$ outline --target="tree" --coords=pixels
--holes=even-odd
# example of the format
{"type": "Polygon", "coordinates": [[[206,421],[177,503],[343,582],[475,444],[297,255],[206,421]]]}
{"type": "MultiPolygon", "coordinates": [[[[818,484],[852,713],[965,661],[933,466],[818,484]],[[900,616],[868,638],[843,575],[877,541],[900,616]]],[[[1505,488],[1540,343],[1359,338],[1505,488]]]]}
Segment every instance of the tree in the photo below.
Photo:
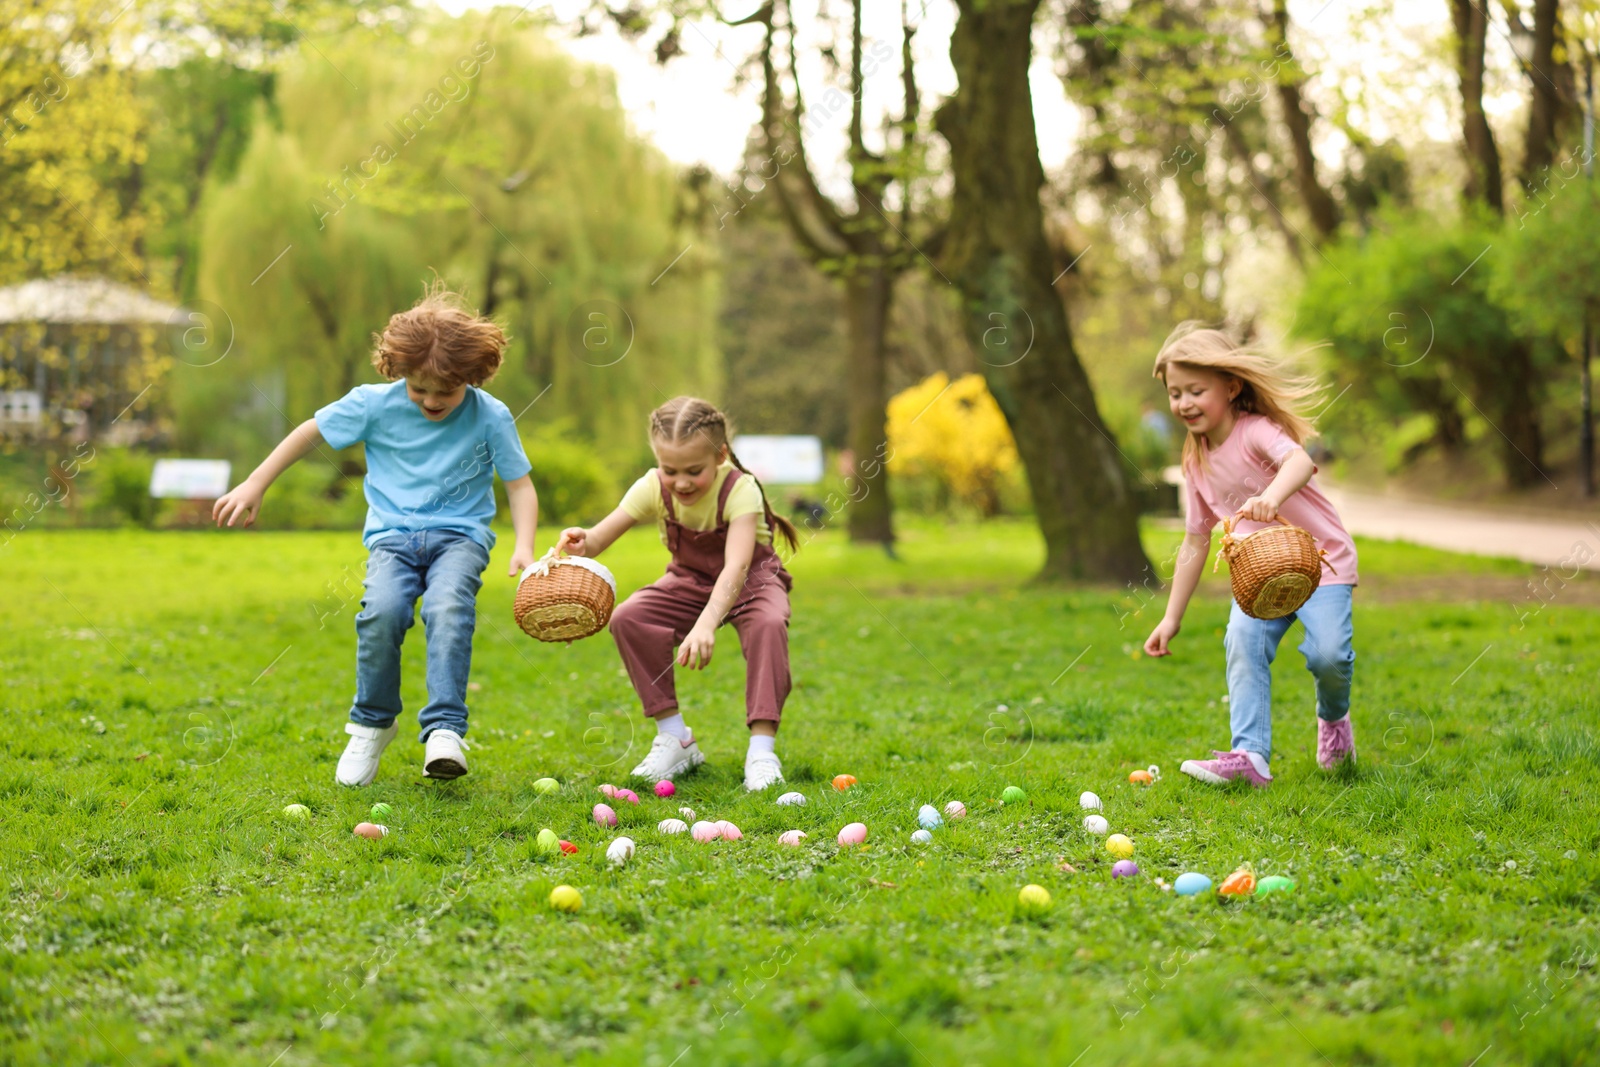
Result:
{"type": "Polygon", "coordinates": [[[1054,270],[1039,198],[1044,176],[1038,153],[1028,72],[1032,55],[1031,37],[1039,0],[958,0],[958,18],[949,49],[960,87],[936,112],[936,127],[949,143],[954,187],[942,267],[963,294],[967,330],[982,359],[985,380],[1013,430],[1047,548],[1041,580],[1132,581],[1150,572],[1140,541],[1136,507],[1117,448],[1100,417],[1089,381],[1078,359],[1063,304],[1053,285],[1054,270]]]}
{"type": "Polygon", "coordinates": [[[1503,212],[1503,183],[1499,153],[1483,105],[1486,42],[1489,17],[1488,6],[1479,0],[1450,0],[1452,20],[1456,37],[1456,58],[1462,108],[1463,147],[1466,159],[1467,173],[1464,192],[1468,201],[1482,203],[1497,214],[1503,212]]]}

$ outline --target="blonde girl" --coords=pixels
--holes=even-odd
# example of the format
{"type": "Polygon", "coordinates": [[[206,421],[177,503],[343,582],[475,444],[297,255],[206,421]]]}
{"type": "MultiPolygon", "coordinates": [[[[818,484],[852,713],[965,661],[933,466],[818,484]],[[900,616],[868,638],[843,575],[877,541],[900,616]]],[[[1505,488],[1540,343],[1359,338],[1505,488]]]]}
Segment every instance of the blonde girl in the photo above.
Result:
{"type": "Polygon", "coordinates": [[[701,670],[712,660],[718,626],[729,621],[737,631],[747,663],[746,718],[751,737],[745,763],[745,788],[756,792],[783,780],[774,740],[790,685],[787,637],[792,581],[773,547],[773,531],[782,535],[793,552],[798,543],[794,525],[772,511],[759,482],[732,453],[728,418],[708,401],[680,396],[655,409],[650,418],[650,444],[659,464],[629,488],[618,507],[595,527],[563,530],[558,547],[574,555],[596,557],[636,523],[655,523],[672,557],[664,578],[635,592],[615,610],[609,626],[646,716],[654,720],[658,732],[649,751],[631,774],[649,780],[671,779],[700,765],[705,759],[677,707],[673,665],[701,670]]]}
{"type": "Polygon", "coordinates": [[[1250,533],[1280,516],[1313,534],[1331,567],[1310,599],[1294,613],[1276,620],[1255,620],[1234,603],[1224,641],[1233,745],[1209,759],[1184,761],[1180,770],[1200,781],[1218,785],[1241,776],[1260,788],[1271,784],[1271,666],[1282,638],[1297,618],[1306,634],[1299,648],[1316,683],[1317,761],[1325,771],[1356,758],[1349,709],[1353,660],[1352,590],[1358,579],[1355,547],[1331,503],[1311,480],[1317,468],[1303,446],[1315,430],[1304,412],[1319,390],[1312,380],[1294,375],[1269,354],[1195,322],[1185,322],[1165,341],[1155,362],[1154,375],[1166,385],[1171,412],[1188,429],[1182,460],[1186,483],[1186,530],[1165,615],[1144,644],[1147,655],[1166,656],[1209,555],[1212,529],[1224,516],[1239,515],[1238,533],[1250,533]]]}

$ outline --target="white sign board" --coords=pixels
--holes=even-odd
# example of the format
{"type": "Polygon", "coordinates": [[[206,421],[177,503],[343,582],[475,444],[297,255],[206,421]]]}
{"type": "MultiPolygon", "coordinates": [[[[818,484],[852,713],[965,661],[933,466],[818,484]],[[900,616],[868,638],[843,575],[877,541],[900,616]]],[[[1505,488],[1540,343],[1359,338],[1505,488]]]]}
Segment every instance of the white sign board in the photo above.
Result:
{"type": "Polygon", "coordinates": [[[733,448],[745,466],[765,484],[774,485],[809,486],[821,482],[824,475],[824,454],[820,437],[804,435],[740,435],[734,439],[733,448]]]}
{"type": "Polygon", "coordinates": [[[224,460],[157,459],[151,476],[150,495],[155,498],[201,500],[214,500],[228,493],[231,464],[224,460]]]}

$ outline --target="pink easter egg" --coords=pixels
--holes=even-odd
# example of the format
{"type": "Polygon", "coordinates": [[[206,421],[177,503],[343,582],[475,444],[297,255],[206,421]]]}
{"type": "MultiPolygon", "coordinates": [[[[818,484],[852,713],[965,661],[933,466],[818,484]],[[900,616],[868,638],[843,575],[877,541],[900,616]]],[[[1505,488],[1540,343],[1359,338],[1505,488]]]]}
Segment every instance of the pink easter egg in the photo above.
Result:
{"type": "Polygon", "coordinates": [[[736,825],[728,821],[723,820],[715,824],[719,829],[724,840],[734,841],[741,840],[743,835],[736,825]]]}
{"type": "Polygon", "coordinates": [[[800,830],[790,830],[783,833],[779,836],[779,842],[784,845],[789,846],[799,846],[808,835],[804,832],[800,830]]]}
{"type": "Polygon", "coordinates": [[[640,803],[638,795],[633,791],[629,789],[619,788],[613,795],[615,799],[622,800],[636,805],[640,803]]]}
{"type": "Polygon", "coordinates": [[[381,825],[364,822],[355,826],[353,830],[354,834],[370,840],[378,840],[387,835],[387,828],[381,825]]]}
{"type": "Polygon", "coordinates": [[[618,818],[614,810],[604,803],[593,806],[593,819],[599,825],[605,827],[615,827],[618,823],[618,818]]]}
{"type": "Polygon", "coordinates": [[[609,798],[615,798],[617,795],[617,787],[609,783],[605,783],[598,786],[598,791],[603,795],[609,798]]]}
{"type": "Polygon", "coordinates": [[[845,826],[838,834],[838,842],[841,847],[847,847],[864,843],[867,837],[867,827],[861,823],[852,823],[845,826]]]}
{"type": "Polygon", "coordinates": [[[674,783],[669,780],[661,780],[656,783],[654,787],[654,791],[657,796],[664,798],[674,796],[676,789],[674,783]]]}
{"type": "Polygon", "coordinates": [[[945,806],[944,811],[947,818],[954,819],[964,818],[967,813],[966,805],[959,801],[951,801],[945,806]]]}
{"type": "Polygon", "coordinates": [[[691,835],[694,840],[701,842],[709,842],[717,840],[723,835],[719,824],[703,821],[697,821],[691,828],[691,835]]]}

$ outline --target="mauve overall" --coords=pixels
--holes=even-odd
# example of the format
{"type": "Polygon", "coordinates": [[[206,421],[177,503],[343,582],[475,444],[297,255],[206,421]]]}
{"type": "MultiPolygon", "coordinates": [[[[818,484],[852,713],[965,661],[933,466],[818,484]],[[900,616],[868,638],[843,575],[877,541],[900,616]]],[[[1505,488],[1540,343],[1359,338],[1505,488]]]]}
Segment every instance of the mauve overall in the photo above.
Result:
{"type": "MultiPolygon", "coordinates": [[[[633,593],[613,614],[609,626],[646,716],[652,717],[677,709],[673,650],[692,629],[709,600],[724,566],[729,523],[723,515],[727,497],[741,471],[734,469],[725,480],[718,496],[715,528],[707,531],[690,530],[678,521],[669,491],[662,485],[666,542],[673,559],[662,579],[633,593]]],[[[736,629],[747,664],[746,698],[747,724],[760,720],[778,722],[791,685],[787,640],[791,578],[772,546],[756,543],[744,589],[724,620],[736,629]]]]}

